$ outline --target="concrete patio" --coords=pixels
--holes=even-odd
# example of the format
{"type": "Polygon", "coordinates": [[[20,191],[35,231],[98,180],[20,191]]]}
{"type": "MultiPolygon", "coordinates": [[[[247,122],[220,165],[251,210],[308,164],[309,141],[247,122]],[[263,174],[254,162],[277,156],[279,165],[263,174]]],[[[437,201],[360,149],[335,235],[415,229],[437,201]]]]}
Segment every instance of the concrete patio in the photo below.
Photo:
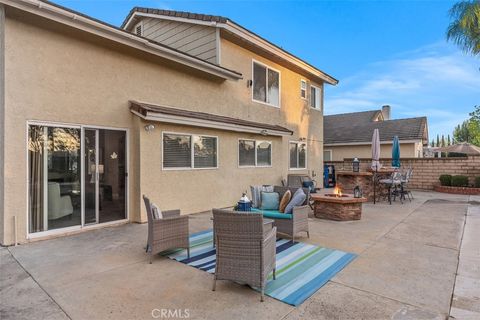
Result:
{"type": "MultiPolygon", "coordinates": [[[[359,254],[355,260],[298,308],[293,307],[268,297],[264,303],[259,302],[259,294],[247,287],[224,281],[218,282],[216,292],[211,291],[212,275],[160,256],[150,265],[143,249],[146,239],[147,225],[132,224],[96,230],[71,236],[0,249],[0,319],[152,319],[152,315],[161,318],[161,309],[176,310],[177,317],[196,319],[444,319],[449,316],[460,319],[480,319],[480,235],[480,198],[425,192],[414,192],[415,198],[412,202],[388,204],[365,204],[361,221],[339,222],[310,219],[311,239],[303,238],[298,240],[359,254]]],[[[211,228],[210,213],[191,215],[190,230],[194,232],[211,228]]]]}

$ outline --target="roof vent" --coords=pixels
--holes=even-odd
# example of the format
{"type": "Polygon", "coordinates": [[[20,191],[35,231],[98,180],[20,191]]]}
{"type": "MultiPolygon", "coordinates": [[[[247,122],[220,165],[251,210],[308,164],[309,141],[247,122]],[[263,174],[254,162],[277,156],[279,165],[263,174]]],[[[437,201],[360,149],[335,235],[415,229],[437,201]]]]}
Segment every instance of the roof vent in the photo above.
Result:
{"type": "Polygon", "coordinates": [[[382,107],[382,113],[384,120],[391,120],[391,107],[389,105],[385,105],[383,106],[382,107]]]}
{"type": "Polygon", "coordinates": [[[138,24],[135,29],[135,34],[138,36],[142,36],[142,25],[140,24],[138,24]]]}

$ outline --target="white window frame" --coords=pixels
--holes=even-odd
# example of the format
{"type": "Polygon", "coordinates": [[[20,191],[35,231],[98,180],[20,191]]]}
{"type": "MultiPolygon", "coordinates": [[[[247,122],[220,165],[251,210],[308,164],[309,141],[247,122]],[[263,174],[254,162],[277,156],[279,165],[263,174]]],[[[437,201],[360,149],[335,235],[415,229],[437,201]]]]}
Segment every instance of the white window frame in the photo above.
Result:
{"type": "MultiPolygon", "coordinates": [[[[270,106],[277,108],[281,108],[281,74],[280,70],[278,70],[266,64],[254,59],[252,59],[251,73],[252,77],[251,94],[252,101],[258,103],[270,106]],[[266,68],[266,79],[267,91],[268,91],[268,71],[269,69],[278,73],[279,79],[279,99],[278,106],[270,103],[259,100],[254,99],[254,64],[258,64],[266,68]]],[[[268,92],[267,92],[267,96],[268,96],[268,92]]]]}
{"type": "Polygon", "coordinates": [[[245,138],[240,138],[238,139],[237,148],[237,160],[238,168],[269,168],[273,166],[273,145],[272,141],[268,140],[260,140],[245,138]],[[240,165],[240,151],[239,149],[240,141],[253,141],[255,144],[254,151],[255,149],[255,165],[240,165]],[[266,142],[270,144],[271,148],[270,153],[271,151],[271,155],[270,158],[271,162],[270,165],[258,165],[257,160],[257,147],[259,143],[264,143],[262,142],[266,142]]]}
{"type": "Polygon", "coordinates": [[[333,161],[333,150],[331,149],[324,149],[323,151],[324,153],[327,152],[330,154],[330,160],[325,160],[325,157],[323,157],[324,159],[323,158],[324,163],[326,161],[331,161],[329,162],[333,161]]]}
{"type": "Polygon", "coordinates": [[[193,133],[175,132],[169,131],[162,131],[162,137],[160,145],[161,145],[161,166],[163,171],[174,171],[197,170],[215,170],[219,168],[219,152],[220,146],[219,137],[214,135],[201,134],[193,133]],[[185,135],[191,137],[191,167],[174,167],[176,168],[168,167],[164,167],[163,161],[164,159],[164,147],[163,149],[164,136],[165,134],[180,135],[185,135]],[[194,157],[194,149],[193,136],[205,137],[212,138],[216,138],[217,143],[216,154],[216,167],[199,168],[195,168],[194,157]]]}
{"type": "Polygon", "coordinates": [[[308,145],[306,141],[289,141],[288,148],[288,156],[289,170],[294,171],[302,170],[306,170],[308,167],[308,145]],[[301,144],[305,144],[305,152],[306,150],[305,159],[305,167],[299,167],[295,168],[291,167],[290,158],[290,144],[294,144],[293,143],[297,144],[297,163],[299,163],[299,158],[298,145],[301,144]]]}
{"type": "Polygon", "coordinates": [[[321,87],[314,85],[310,85],[310,91],[311,93],[312,88],[316,90],[316,97],[319,99],[318,102],[319,107],[312,107],[312,97],[310,93],[310,102],[309,100],[309,102],[310,108],[315,110],[322,111],[322,102],[321,97],[323,96],[321,87]]]}
{"type": "Polygon", "coordinates": [[[306,80],[305,79],[301,79],[300,82],[300,98],[304,100],[307,100],[308,98],[308,84],[306,80]],[[302,93],[304,90],[305,94],[303,98],[302,96],[302,93]],[[305,86],[305,88],[303,88],[303,83],[305,86]]]}

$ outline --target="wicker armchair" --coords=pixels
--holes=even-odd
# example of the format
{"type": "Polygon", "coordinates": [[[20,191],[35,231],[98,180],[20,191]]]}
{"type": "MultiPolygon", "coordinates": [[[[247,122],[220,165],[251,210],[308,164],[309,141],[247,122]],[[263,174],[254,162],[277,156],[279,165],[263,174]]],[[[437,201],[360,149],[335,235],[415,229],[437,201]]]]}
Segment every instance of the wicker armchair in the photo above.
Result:
{"type": "MultiPolygon", "coordinates": [[[[305,201],[302,206],[294,207],[292,214],[292,219],[274,219],[274,224],[277,228],[277,232],[291,236],[293,242],[294,241],[295,235],[300,232],[306,232],[308,238],[309,236],[308,215],[310,211],[310,208],[308,204],[310,193],[308,188],[302,188],[306,195],[305,201]]],[[[293,195],[298,188],[294,187],[290,187],[274,186],[274,191],[280,194],[280,200],[288,189],[293,195]]]]}
{"type": "Polygon", "coordinates": [[[148,232],[147,249],[146,249],[150,256],[150,263],[152,263],[153,254],[154,255],[166,250],[176,248],[183,248],[187,249],[187,254],[190,258],[189,239],[189,229],[188,216],[180,216],[180,210],[176,210],[162,211],[163,218],[154,220],[152,207],[149,198],[144,195],[143,197],[146,207],[148,222],[148,232]]]}
{"type": "Polygon", "coordinates": [[[273,271],[273,279],[275,279],[276,249],[276,227],[264,232],[263,218],[260,214],[244,213],[240,213],[228,210],[213,209],[213,222],[216,246],[216,265],[212,290],[215,291],[216,287],[216,280],[228,280],[240,282],[261,289],[261,301],[264,301],[264,291],[269,274],[273,271]]]}

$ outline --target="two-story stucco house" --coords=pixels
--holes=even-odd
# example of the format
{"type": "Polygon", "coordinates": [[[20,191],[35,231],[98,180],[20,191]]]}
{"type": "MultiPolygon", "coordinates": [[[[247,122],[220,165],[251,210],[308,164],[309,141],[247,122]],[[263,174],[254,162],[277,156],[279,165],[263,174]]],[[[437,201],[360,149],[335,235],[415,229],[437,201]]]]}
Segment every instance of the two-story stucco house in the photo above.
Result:
{"type": "Polygon", "coordinates": [[[120,28],[105,23],[49,2],[34,0],[0,0],[0,242],[4,245],[73,232],[119,223],[147,221],[141,198],[145,193],[163,209],[180,208],[184,214],[233,205],[251,184],[278,184],[287,174],[321,172],[323,162],[323,85],[335,85],[337,80],[227,18],[170,11],[134,8],[120,28]]]}

